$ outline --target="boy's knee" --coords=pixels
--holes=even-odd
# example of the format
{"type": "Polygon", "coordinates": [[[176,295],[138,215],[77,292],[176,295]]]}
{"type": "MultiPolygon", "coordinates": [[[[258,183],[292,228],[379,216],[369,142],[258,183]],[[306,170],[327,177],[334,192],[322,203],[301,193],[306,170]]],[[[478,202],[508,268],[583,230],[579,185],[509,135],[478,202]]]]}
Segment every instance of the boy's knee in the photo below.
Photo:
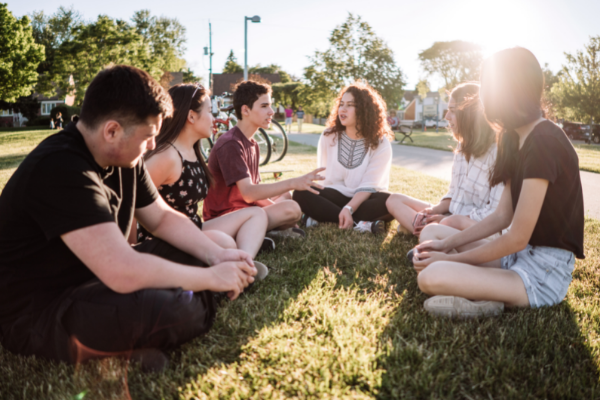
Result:
{"type": "Polygon", "coordinates": [[[286,204],[286,213],[289,217],[290,221],[295,221],[293,222],[300,220],[302,213],[301,209],[299,205],[296,201],[292,200],[288,200],[284,203],[286,204]]]}

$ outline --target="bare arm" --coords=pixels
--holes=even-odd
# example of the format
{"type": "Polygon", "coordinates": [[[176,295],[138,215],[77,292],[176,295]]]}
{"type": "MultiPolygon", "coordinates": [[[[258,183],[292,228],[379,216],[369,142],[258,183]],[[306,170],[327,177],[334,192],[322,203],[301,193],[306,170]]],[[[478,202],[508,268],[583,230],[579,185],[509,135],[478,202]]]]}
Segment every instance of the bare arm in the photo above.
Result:
{"type": "MultiPolygon", "coordinates": [[[[339,215],[339,229],[349,229],[353,227],[353,218],[350,212],[347,208],[342,208],[342,209],[339,215]]],[[[370,198],[371,194],[370,192],[357,192],[349,202],[347,205],[351,206],[354,211],[358,209],[363,202],[370,198]]]]}
{"type": "Polygon", "coordinates": [[[278,196],[286,192],[293,190],[307,190],[312,192],[318,194],[311,186],[322,189],[323,187],[313,181],[325,179],[318,173],[326,169],[324,168],[318,168],[310,173],[299,177],[268,184],[253,184],[249,178],[244,178],[236,183],[244,200],[249,203],[255,202],[278,196]]]}
{"type": "Polygon", "coordinates": [[[200,291],[204,290],[223,291],[231,292],[229,297],[234,299],[249,283],[253,282],[256,270],[244,262],[226,262],[210,268],[204,268],[177,264],[149,254],[138,253],[128,245],[117,225],[113,221],[84,228],[70,232],[60,236],[67,246],[99,279],[111,289],[119,293],[130,293],[138,290],[150,288],[172,288],[181,287],[185,290],[200,291]]]}
{"type": "MultiPolygon", "coordinates": [[[[522,188],[517,207],[514,214],[511,228],[506,234],[491,242],[466,252],[457,254],[447,255],[444,258],[451,261],[462,262],[471,264],[480,265],[490,261],[496,260],[507,255],[515,253],[524,249],[528,243],[538,220],[546,193],[549,182],[543,179],[524,179],[522,188]]],[[[503,193],[499,208],[501,207],[506,193],[510,193],[510,184],[507,184],[503,193]]],[[[463,232],[465,232],[485,223],[488,219],[496,214],[496,212],[474,226],[463,232]]],[[[456,246],[456,240],[452,240],[453,236],[449,238],[448,243],[456,246]]],[[[507,226],[502,226],[501,230],[507,226]]]]}

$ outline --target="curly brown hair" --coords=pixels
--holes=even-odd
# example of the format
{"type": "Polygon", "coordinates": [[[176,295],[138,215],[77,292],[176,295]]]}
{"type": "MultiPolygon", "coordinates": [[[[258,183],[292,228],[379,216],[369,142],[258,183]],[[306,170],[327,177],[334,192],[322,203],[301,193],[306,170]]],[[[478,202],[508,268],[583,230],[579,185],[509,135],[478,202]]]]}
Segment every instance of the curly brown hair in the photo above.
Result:
{"type": "Polygon", "coordinates": [[[378,92],[366,83],[361,81],[358,81],[342,89],[335,101],[333,108],[327,122],[327,127],[323,135],[337,134],[339,136],[346,128],[342,125],[338,115],[339,103],[346,92],[353,94],[356,113],[356,127],[359,135],[366,139],[368,146],[373,150],[377,148],[381,139],[385,136],[392,140],[393,135],[388,123],[387,118],[386,104],[378,92]]]}

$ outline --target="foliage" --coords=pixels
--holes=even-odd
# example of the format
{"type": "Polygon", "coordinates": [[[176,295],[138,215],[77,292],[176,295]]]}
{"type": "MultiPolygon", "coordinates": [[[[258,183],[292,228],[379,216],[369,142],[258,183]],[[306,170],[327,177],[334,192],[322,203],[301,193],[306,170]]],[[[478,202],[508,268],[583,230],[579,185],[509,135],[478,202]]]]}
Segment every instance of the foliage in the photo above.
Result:
{"type": "Polygon", "coordinates": [[[226,60],[226,62],[222,71],[222,73],[226,74],[243,73],[244,71],[243,66],[240,65],[237,61],[237,59],[234,54],[233,50],[231,50],[226,60]]]}
{"type": "Polygon", "coordinates": [[[0,3],[0,100],[7,102],[14,102],[20,97],[30,95],[37,81],[38,75],[36,70],[40,62],[44,60],[44,47],[35,43],[29,17],[25,16],[19,19],[15,18],[9,10],[7,4],[0,3]]]}
{"type": "Polygon", "coordinates": [[[444,80],[445,88],[451,90],[461,82],[479,80],[479,69],[483,58],[480,46],[476,44],[458,40],[447,42],[436,42],[429,48],[421,52],[418,57],[424,70],[431,75],[437,74],[444,80]]]}
{"type": "Polygon", "coordinates": [[[551,88],[551,98],[558,116],[573,121],[581,121],[587,123],[592,117],[596,123],[600,120],[600,36],[590,38],[590,42],[584,46],[584,50],[579,50],[574,54],[565,53],[567,61],[557,76],[558,80],[551,88]]]}
{"type": "Polygon", "coordinates": [[[305,85],[301,82],[289,82],[285,83],[276,83],[272,85],[273,95],[272,93],[273,101],[273,105],[291,105],[293,109],[297,109],[297,106],[303,104],[300,104],[300,94],[305,85]]]}
{"type": "Polygon", "coordinates": [[[258,64],[253,67],[249,67],[249,73],[256,74],[279,74],[281,83],[288,83],[292,82],[292,79],[288,73],[282,69],[279,65],[275,64],[271,64],[264,67],[258,64]]]}
{"type": "Polygon", "coordinates": [[[424,100],[427,96],[430,90],[430,88],[429,84],[427,80],[420,80],[416,86],[417,91],[421,100],[424,100]]]}
{"type": "Polygon", "coordinates": [[[40,102],[31,95],[29,96],[25,96],[18,98],[16,102],[10,102],[0,101],[0,110],[12,110],[21,114],[30,121],[36,118],[37,114],[40,109],[40,102]]]}
{"type": "Polygon", "coordinates": [[[316,51],[311,60],[311,65],[305,68],[305,78],[310,92],[304,95],[305,100],[311,102],[306,105],[307,109],[321,110],[324,105],[331,105],[334,98],[343,87],[359,79],[365,80],[380,93],[391,108],[399,103],[403,95],[404,78],[400,69],[394,61],[394,53],[381,38],[377,37],[371,26],[360,17],[350,14],[345,22],[335,28],[329,38],[330,48],[324,51],[316,51]]]}
{"type": "Polygon", "coordinates": [[[163,71],[181,71],[185,66],[185,60],[182,58],[185,51],[185,40],[186,28],[176,19],[168,18],[163,16],[159,17],[151,16],[150,10],[141,10],[134,13],[132,20],[135,26],[136,31],[142,38],[142,46],[148,46],[155,67],[163,71]]]}
{"type": "Polygon", "coordinates": [[[184,69],[180,72],[183,72],[183,83],[201,83],[203,79],[202,78],[202,77],[195,76],[194,72],[189,68],[185,69],[184,69]]]}

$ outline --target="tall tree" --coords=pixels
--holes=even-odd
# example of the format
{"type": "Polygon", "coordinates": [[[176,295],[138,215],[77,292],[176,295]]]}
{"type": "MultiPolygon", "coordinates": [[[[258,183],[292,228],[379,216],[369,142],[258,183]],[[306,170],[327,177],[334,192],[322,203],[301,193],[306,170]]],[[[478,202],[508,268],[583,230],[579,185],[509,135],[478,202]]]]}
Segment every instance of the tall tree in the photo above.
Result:
{"type": "Polygon", "coordinates": [[[234,54],[233,50],[231,50],[226,60],[226,62],[222,71],[222,73],[226,74],[241,73],[245,70],[243,68],[237,61],[237,59],[234,54]]]}
{"type": "Polygon", "coordinates": [[[282,82],[280,83],[276,83],[272,85],[273,95],[273,103],[277,105],[284,105],[282,106],[291,105],[295,110],[299,104],[300,105],[300,100],[301,92],[305,85],[301,82],[282,82]]]}
{"type": "Polygon", "coordinates": [[[40,62],[44,60],[44,47],[35,43],[29,18],[25,16],[19,19],[15,18],[9,10],[6,4],[0,3],[0,100],[7,102],[14,102],[20,97],[29,95],[37,81],[38,74],[36,70],[40,62]]]}
{"type": "Polygon", "coordinates": [[[419,58],[422,68],[430,75],[438,75],[444,80],[445,88],[451,91],[458,83],[479,79],[479,69],[483,58],[480,45],[463,41],[457,40],[448,42],[436,42],[429,48],[419,53],[419,58]]]}
{"type": "Polygon", "coordinates": [[[552,86],[551,97],[559,117],[587,123],[592,117],[597,124],[600,120],[600,36],[590,37],[590,42],[584,46],[584,50],[579,50],[574,54],[564,53],[568,61],[557,75],[557,82],[552,86]]]}
{"type": "Polygon", "coordinates": [[[185,50],[186,36],[186,28],[176,19],[172,18],[152,16],[149,10],[141,10],[134,13],[132,20],[135,26],[137,32],[142,38],[142,44],[148,46],[157,67],[164,72],[169,72],[182,71],[186,64],[183,58],[185,50]]]}
{"type": "Polygon", "coordinates": [[[330,48],[324,51],[316,51],[311,60],[311,65],[306,68],[304,76],[312,93],[306,94],[306,98],[319,99],[315,104],[324,102],[329,105],[341,88],[359,79],[365,80],[378,91],[390,106],[400,102],[403,94],[404,77],[402,72],[395,62],[393,52],[381,38],[377,37],[371,26],[360,17],[349,14],[345,22],[335,28],[329,38],[330,48]]]}
{"type": "Polygon", "coordinates": [[[256,74],[279,74],[281,83],[287,83],[292,82],[290,75],[285,71],[277,64],[271,64],[264,67],[258,64],[253,67],[249,67],[249,73],[256,74]]]}

